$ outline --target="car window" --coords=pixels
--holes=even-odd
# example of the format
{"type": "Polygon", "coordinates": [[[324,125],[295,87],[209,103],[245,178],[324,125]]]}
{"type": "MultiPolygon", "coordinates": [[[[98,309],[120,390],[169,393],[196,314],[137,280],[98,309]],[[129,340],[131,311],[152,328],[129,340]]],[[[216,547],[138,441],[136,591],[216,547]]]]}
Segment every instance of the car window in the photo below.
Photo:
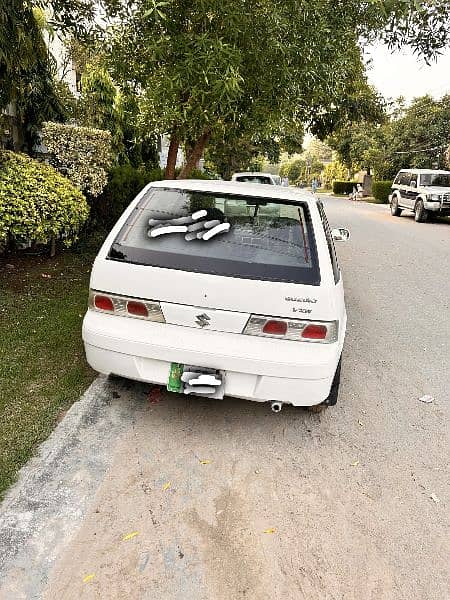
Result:
{"type": "Polygon", "coordinates": [[[320,277],[315,240],[309,209],[306,203],[254,197],[242,195],[217,194],[166,188],[150,188],[136,206],[114,241],[108,255],[110,259],[139,264],[228,276],[273,281],[284,281],[314,285],[320,285],[320,277]]]}
{"type": "Polygon", "coordinates": [[[395,184],[399,184],[400,182],[402,173],[400,171],[396,176],[393,183],[395,184]]]}
{"type": "Polygon", "coordinates": [[[411,186],[413,183],[413,181],[416,185],[417,183],[417,178],[418,178],[417,174],[412,174],[411,177],[409,184],[411,186]]]}
{"type": "Polygon", "coordinates": [[[429,173],[420,175],[420,181],[422,186],[450,187],[450,174],[442,173],[429,173]]]}
{"type": "Polygon", "coordinates": [[[410,182],[411,178],[411,173],[406,172],[401,174],[400,183],[400,185],[404,185],[408,186],[410,182]]]}
{"type": "Polygon", "coordinates": [[[247,175],[243,176],[238,176],[235,181],[242,182],[247,182],[261,184],[272,184],[272,181],[270,177],[257,175],[247,175]]]}
{"type": "Polygon", "coordinates": [[[319,212],[322,222],[327,242],[331,263],[332,263],[334,279],[335,283],[339,282],[340,276],[340,271],[335,248],[334,243],[332,236],[331,231],[323,206],[322,202],[318,201],[317,204],[319,212]]]}

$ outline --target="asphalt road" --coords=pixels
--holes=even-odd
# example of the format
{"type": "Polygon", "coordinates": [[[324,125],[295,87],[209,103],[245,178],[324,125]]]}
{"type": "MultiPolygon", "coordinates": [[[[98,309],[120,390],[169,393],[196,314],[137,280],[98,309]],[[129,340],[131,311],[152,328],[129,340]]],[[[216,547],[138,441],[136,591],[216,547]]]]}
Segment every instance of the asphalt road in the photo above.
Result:
{"type": "Polygon", "coordinates": [[[45,599],[272,600],[383,600],[448,600],[450,596],[449,388],[450,340],[450,223],[417,224],[410,216],[390,217],[387,207],[326,198],[326,209],[332,224],[350,228],[351,241],[337,245],[344,276],[349,320],[340,403],[319,416],[286,406],[279,415],[271,413],[268,406],[231,399],[211,403],[164,394],[156,404],[147,399],[148,386],[99,379],[81,402],[77,402],[10,492],[0,511],[0,599],[45,599]],[[435,399],[429,404],[418,399],[427,393],[435,399]]]}

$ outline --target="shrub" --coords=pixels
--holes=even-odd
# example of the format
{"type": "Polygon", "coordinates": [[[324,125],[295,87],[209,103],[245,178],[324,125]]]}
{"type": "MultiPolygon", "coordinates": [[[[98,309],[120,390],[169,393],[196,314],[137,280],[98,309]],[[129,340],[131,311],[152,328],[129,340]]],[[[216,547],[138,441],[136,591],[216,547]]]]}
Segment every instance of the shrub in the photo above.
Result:
{"type": "Polygon", "coordinates": [[[389,195],[391,192],[392,181],[372,181],[372,194],[375,199],[378,203],[388,203],[389,199],[389,195]]]}
{"type": "Polygon", "coordinates": [[[162,169],[158,168],[147,170],[143,168],[137,168],[130,165],[121,165],[111,169],[108,175],[108,182],[101,195],[92,201],[92,215],[97,224],[107,228],[112,226],[134,198],[149,182],[163,179],[164,173],[162,169]]]}
{"type": "Polygon", "coordinates": [[[113,159],[111,148],[111,133],[107,131],[58,123],[47,122],[43,124],[41,138],[49,154],[49,162],[75,185],[80,190],[94,197],[101,193],[107,182],[107,171],[111,164],[113,159]]]}
{"type": "MultiPolygon", "coordinates": [[[[97,225],[108,228],[110,228],[117,220],[130,203],[143,188],[150,182],[164,179],[164,170],[158,167],[150,169],[143,167],[134,167],[128,164],[115,167],[111,169],[108,175],[108,182],[101,195],[97,198],[93,200],[91,204],[92,216],[97,225]]],[[[211,179],[205,173],[199,170],[193,170],[188,178],[203,179],[211,179]]],[[[177,169],[176,171],[177,175],[181,169],[177,169]]]]}
{"type": "Polygon", "coordinates": [[[0,242],[13,241],[23,242],[32,241],[46,243],[53,239],[61,237],[67,247],[76,239],[78,231],[87,219],[89,212],[88,204],[82,193],[67,179],[50,166],[32,159],[28,156],[7,151],[0,151],[0,242]]]}
{"type": "Polygon", "coordinates": [[[353,181],[333,181],[333,193],[336,194],[349,194],[353,192],[353,188],[357,188],[357,182],[353,181]]]}

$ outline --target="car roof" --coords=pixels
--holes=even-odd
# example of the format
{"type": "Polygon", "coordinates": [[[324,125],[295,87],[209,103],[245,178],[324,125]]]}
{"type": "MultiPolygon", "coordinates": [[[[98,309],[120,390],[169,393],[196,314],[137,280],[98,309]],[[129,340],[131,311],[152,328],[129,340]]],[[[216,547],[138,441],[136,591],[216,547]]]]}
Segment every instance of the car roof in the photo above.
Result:
{"type": "Polygon", "coordinates": [[[281,199],[292,201],[316,203],[316,198],[311,192],[298,188],[292,188],[230,181],[206,180],[200,180],[191,179],[187,180],[167,180],[152,182],[150,187],[177,189],[202,192],[208,192],[268,198],[281,199]]]}
{"type": "Polygon", "coordinates": [[[273,177],[274,175],[270,173],[264,172],[238,172],[233,174],[233,177],[240,176],[256,176],[273,177]]]}
{"type": "Polygon", "coordinates": [[[398,172],[406,172],[416,174],[424,174],[428,173],[443,174],[450,174],[450,171],[443,170],[429,169],[412,169],[404,168],[406,169],[402,169],[398,172]]]}

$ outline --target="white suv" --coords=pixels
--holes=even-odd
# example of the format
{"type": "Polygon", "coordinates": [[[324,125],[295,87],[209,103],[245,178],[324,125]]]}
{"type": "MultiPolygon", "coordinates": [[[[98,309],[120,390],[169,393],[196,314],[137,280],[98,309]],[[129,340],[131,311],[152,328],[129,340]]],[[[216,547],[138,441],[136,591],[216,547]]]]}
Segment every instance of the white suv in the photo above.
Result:
{"type": "Polygon", "coordinates": [[[425,222],[429,217],[437,215],[450,215],[450,171],[418,169],[400,170],[393,182],[390,198],[391,214],[395,216],[400,216],[403,209],[414,211],[416,222],[425,222]]]}

